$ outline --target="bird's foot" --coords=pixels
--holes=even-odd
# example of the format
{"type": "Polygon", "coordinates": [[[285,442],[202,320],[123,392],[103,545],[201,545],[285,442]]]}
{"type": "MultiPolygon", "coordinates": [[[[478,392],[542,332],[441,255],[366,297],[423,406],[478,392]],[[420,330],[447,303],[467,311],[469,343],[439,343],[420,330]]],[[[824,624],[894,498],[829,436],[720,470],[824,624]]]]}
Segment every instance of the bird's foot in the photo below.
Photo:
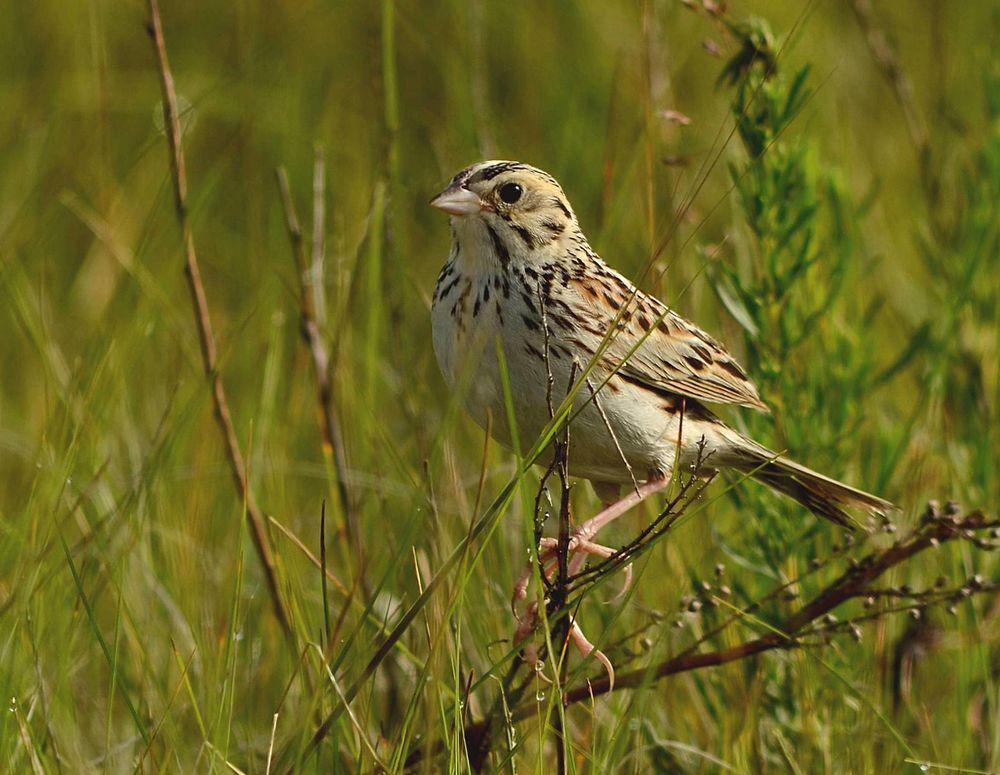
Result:
{"type": "MultiPolygon", "coordinates": [[[[666,477],[651,477],[648,481],[615,503],[605,507],[596,515],[571,532],[567,546],[567,573],[571,578],[582,570],[588,556],[592,555],[607,559],[618,550],[594,542],[593,538],[599,530],[651,495],[664,489],[670,483],[666,477]]],[[[514,638],[516,644],[527,640],[538,625],[538,602],[532,602],[520,613],[519,606],[527,597],[528,588],[535,571],[533,563],[529,563],[521,573],[514,587],[511,602],[512,611],[517,622],[514,638]]],[[[551,583],[558,573],[559,540],[555,538],[547,537],[541,539],[538,549],[538,561],[545,580],[551,583]]],[[[605,666],[612,684],[614,680],[614,669],[609,659],[589,641],[573,617],[569,632],[570,641],[584,657],[592,655],[605,666]]],[[[625,579],[622,590],[607,602],[617,601],[626,594],[632,582],[632,565],[625,565],[625,579]]],[[[524,659],[531,664],[538,664],[537,648],[529,642],[523,650],[524,659]]]]}
{"type": "MultiPolygon", "coordinates": [[[[567,567],[568,575],[573,576],[582,570],[587,557],[591,555],[606,559],[612,556],[617,550],[582,538],[579,529],[571,534],[568,545],[569,558],[567,567]]],[[[541,539],[538,549],[538,559],[542,566],[545,578],[549,583],[554,579],[558,571],[558,539],[545,537],[541,539]]],[[[525,566],[514,587],[511,602],[512,611],[516,619],[521,623],[522,617],[518,612],[518,605],[525,600],[534,569],[530,562],[525,566]]],[[[632,578],[632,565],[625,566],[625,580],[622,588],[608,603],[615,602],[623,597],[630,587],[632,578]]]]}
{"type": "MultiPolygon", "coordinates": [[[[585,659],[592,656],[601,663],[608,675],[609,685],[613,689],[615,678],[615,672],[613,664],[606,654],[591,643],[574,617],[570,617],[570,630],[567,635],[569,641],[577,650],[581,657],[585,659]]],[[[536,627],[538,622],[538,602],[532,602],[526,609],[523,616],[519,619],[514,638],[516,644],[528,640],[536,627]]],[[[522,651],[522,659],[531,667],[544,677],[539,668],[542,663],[539,657],[537,645],[528,641],[522,651]]]]}

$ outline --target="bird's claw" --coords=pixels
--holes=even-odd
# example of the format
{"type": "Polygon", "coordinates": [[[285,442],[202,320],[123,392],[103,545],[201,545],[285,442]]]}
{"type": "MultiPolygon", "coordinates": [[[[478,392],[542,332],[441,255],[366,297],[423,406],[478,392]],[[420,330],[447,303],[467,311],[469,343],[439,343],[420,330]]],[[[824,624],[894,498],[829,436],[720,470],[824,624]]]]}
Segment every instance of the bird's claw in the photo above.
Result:
{"type": "MultiPolygon", "coordinates": [[[[525,608],[523,614],[518,612],[518,604],[525,600],[534,568],[530,562],[521,573],[515,585],[511,600],[511,608],[517,624],[514,635],[514,643],[520,643],[528,640],[538,625],[538,602],[534,601],[525,608]]],[[[594,555],[606,559],[614,553],[614,549],[585,539],[574,533],[569,542],[570,561],[567,568],[570,575],[580,573],[588,555],[594,555]]],[[[610,686],[614,685],[615,674],[613,665],[607,655],[591,643],[573,617],[568,635],[570,641],[583,658],[592,656],[600,662],[607,672],[610,686]]],[[[539,557],[546,579],[551,580],[557,572],[556,554],[559,542],[553,538],[543,538],[539,545],[539,557]]],[[[539,661],[537,646],[527,641],[522,652],[522,659],[534,668],[539,661]]],[[[632,565],[625,566],[625,582],[622,588],[608,603],[614,602],[622,598],[630,588],[632,577],[632,565]]]]}
{"type": "Polygon", "coordinates": [[[609,690],[613,690],[615,679],[615,673],[613,664],[604,652],[594,646],[586,637],[574,618],[572,622],[569,635],[570,639],[582,657],[586,658],[591,655],[601,663],[608,675],[609,685],[609,690]]]}
{"type": "MultiPolygon", "coordinates": [[[[581,573],[588,555],[595,555],[607,560],[617,551],[592,540],[599,530],[651,495],[665,488],[670,482],[665,478],[651,476],[648,481],[619,501],[604,508],[596,515],[575,529],[569,537],[567,573],[571,577],[581,573]]],[[[528,588],[535,569],[535,563],[529,563],[520,574],[512,592],[511,603],[512,612],[517,623],[514,635],[515,645],[528,640],[538,625],[538,601],[531,602],[520,615],[517,608],[527,597],[528,588]]],[[[588,640],[573,616],[567,637],[583,657],[592,656],[600,662],[608,673],[609,683],[613,688],[615,677],[614,668],[608,657],[588,640]]],[[[558,571],[558,557],[559,541],[551,536],[540,539],[537,558],[544,580],[551,581],[558,571]]],[[[523,660],[534,666],[539,663],[537,647],[528,641],[522,651],[523,660]]],[[[630,590],[633,574],[629,563],[625,568],[625,581],[622,588],[608,603],[620,600],[630,590]]]]}

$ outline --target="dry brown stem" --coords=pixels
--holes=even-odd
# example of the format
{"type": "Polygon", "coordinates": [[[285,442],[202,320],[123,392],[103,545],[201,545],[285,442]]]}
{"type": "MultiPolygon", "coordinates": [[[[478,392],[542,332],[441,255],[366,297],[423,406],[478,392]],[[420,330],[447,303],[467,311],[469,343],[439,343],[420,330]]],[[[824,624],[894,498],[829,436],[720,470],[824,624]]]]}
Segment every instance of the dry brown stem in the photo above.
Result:
{"type": "MultiPolygon", "coordinates": [[[[289,238],[299,280],[300,330],[311,357],[317,388],[317,396],[324,457],[330,462],[339,503],[344,518],[350,546],[356,553],[359,570],[364,568],[359,525],[347,482],[347,465],[345,448],[339,422],[335,412],[329,353],[318,318],[320,312],[316,301],[322,297],[317,288],[323,281],[316,277],[317,255],[315,242],[318,238],[314,230],[314,255],[311,267],[307,261],[301,226],[290,190],[287,174],[283,168],[278,168],[276,175],[289,238]]],[[[323,208],[314,206],[314,221],[316,211],[323,208]]]]}
{"type": "MultiPolygon", "coordinates": [[[[955,513],[941,515],[934,507],[930,507],[922,525],[884,549],[873,551],[858,561],[852,561],[846,570],[811,600],[782,621],[772,626],[766,634],[731,647],[703,653],[689,650],[657,664],[616,675],[613,686],[606,675],[593,679],[563,693],[564,705],[590,701],[603,694],[648,686],[660,679],[677,674],[738,661],[769,650],[793,648],[805,645],[799,637],[808,634],[807,628],[847,601],[873,594],[872,584],[890,569],[905,563],[921,552],[956,539],[967,539],[978,547],[989,548],[980,536],[984,530],[997,528],[997,522],[986,520],[981,512],[973,512],[961,518],[955,513]]],[[[478,744],[489,740],[494,718],[466,726],[467,739],[478,744]]],[[[538,713],[539,703],[531,702],[514,709],[509,718],[514,722],[525,720],[538,713]]],[[[961,589],[955,596],[962,597],[977,591],[991,591],[993,586],[986,584],[979,589],[961,589]]]]}
{"type": "Polygon", "coordinates": [[[176,215],[181,231],[185,262],[185,272],[191,297],[205,374],[210,384],[215,417],[224,442],[232,476],[238,493],[243,500],[253,542],[263,569],[274,611],[286,636],[292,636],[291,623],[280,589],[274,557],[264,517],[249,486],[247,468],[233,423],[227,397],[218,367],[218,352],[207,298],[202,281],[190,223],[187,214],[187,183],[176,94],[167,54],[157,0],[148,0],[150,15],[149,32],[152,40],[161,82],[164,129],[167,140],[176,215]]]}

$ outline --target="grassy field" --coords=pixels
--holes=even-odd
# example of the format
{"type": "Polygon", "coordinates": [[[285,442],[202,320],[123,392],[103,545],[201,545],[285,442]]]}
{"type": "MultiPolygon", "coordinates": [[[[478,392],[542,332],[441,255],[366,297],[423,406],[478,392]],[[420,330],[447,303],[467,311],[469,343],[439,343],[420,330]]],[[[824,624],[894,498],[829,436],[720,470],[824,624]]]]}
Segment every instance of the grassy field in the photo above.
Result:
{"type": "MultiPolygon", "coordinates": [[[[36,1],[0,5],[0,699],[0,769],[12,772],[288,772],[463,771],[542,772],[992,772],[1000,770],[1000,569],[973,512],[997,514],[1000,440],[1000,19],[985,3],[734,0],[723,15],[694,2],[485,2],[160,1],[187,167],[186,222],[179,228],[148,6],[137,0],[36,1]],[[529,554],[541,470],[484,438],[444,386],[430,345],[430,296],[450,243],[446,219],[425,204],[458,169],[481,158],[519,158],[560,179],[595,250],[649,290],[726,342],[752,374],[774,415],[723,411],[740,428],[818,469],[898,503],[894,526],[848,547],[841,532],[755,484],[718,479],[637,559],[631,593],[610,605],[621,576],[584,589],[573,612],[620,672],[612,693],[599,662],[558,648],[559,615],[534,640],[548,657],[534,672],[517,659],[509,593],[529,554]],[[236,473],[216,419],[185,270],[185,233],[192,237],[217,343],[216,363],[244,464],[236,473]],[[855,599],[796,621],[804,604],[893,547],[916,547],[855,599]],[[689,653],[717,655],[770,635],[778,647],[721,664],[654,672],[689,653]],[[299,323],[306,308],[331,365],[327,401],[299,323]],[[928,500],[957,500],[968,534],[920,518],[928,500]],[[302,241],[286,228],[287,203],[295,205],[302,241]],[[315,280],[301,292],[297,260],[315,280]],[[284,205],[276,169],[288,170],[284,205]]],[[[656,515],[645,504],[601,537],[622,546],[656,515]]],[[[600,506],[588,485],[570,490],[578,519],[600,506]]]]}

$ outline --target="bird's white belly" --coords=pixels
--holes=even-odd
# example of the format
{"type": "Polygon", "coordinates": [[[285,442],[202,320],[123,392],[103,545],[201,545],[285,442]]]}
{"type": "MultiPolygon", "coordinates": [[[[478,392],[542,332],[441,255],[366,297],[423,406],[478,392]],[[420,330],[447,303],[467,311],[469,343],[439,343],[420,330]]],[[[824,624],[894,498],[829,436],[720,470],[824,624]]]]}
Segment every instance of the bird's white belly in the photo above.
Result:
{"type": "MultiPolygon", "coordinates": [[[[561,352],[548,355],[549,369],[537,353],[544,350],[544,336],[521,325],[516,316],[508,314],[501,327],[494,307],[482,310],[474,319],[466,315],[465,326],[459,326],[448,304],[436,304],[432,314],[435,352],[447,383],[461,393],[466,409],[479,426],[486,428],[492,414],[492,435],[507,446],[512,446],[511,425],[506,409],[496,342],[501,342],[510,387],[520,450],[526,453],[549,422],[548,371],[552,371],[551,405],[556,410],[566,397],[572,371],[578,379],[586,363],[579,360],[574,370],[572,358],[561,352]]],[[[651,392],[616,378],[602,388],[607,373],[595,368],[576,394],[570,431],[569,464],[571,474],[598,481],[623,482],[646,479],[652,472],[669,473],[673,466],[680,431],[683,462],[697,454],[697,443],[706,430],[689,417],[681,423],[677,414],[664,409],[664,399],[651,392]]],[[[542,461],[550,458],[550,450],[542,461]]]]}

